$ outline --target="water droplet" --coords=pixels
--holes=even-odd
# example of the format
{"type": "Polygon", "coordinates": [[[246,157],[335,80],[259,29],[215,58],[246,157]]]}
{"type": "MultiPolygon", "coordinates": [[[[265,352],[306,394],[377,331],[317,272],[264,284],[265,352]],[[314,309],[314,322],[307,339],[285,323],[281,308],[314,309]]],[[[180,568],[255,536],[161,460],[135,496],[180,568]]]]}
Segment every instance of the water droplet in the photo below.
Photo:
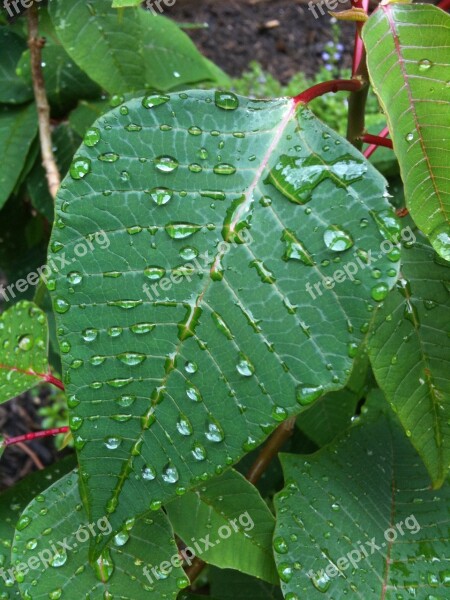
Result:
{"type": "Polygon", "coordinates": [[[164,104],[170,100],[169,96],[161,94],[152,94],[145,96],[143,100],[142,99],[142,104],[145,108],[149,109],[164,104]]]}
{"type": "Polygon", "coordinates": [[[53,556],[49,561],[51,566],[57,568],[62,566],[66,563],[68,558],[67,553],[64,549],[58,549],[58,552],[55,554],[53,556]]]}
{"type": "Polygon", "coordinates": [[[293,575],[293,571],[292,566],[288,563],[280,563],[278,566],[277,570],[280,578],[283,582],[287,583],[291,580],[293,575]]]}
{"type": "Polygon", "coordinates": [[[142,126],[138,125],[139,124],[129,123],[125,128],[127,131],[132,132],[138,132],[142,130],[142,126]]]}
{"type": "Polygon", "coordinates": [[[142,470],[142,478],[147,481],[155,480],[156,476],[156,472],[154,468],[152,466],[146,465],[142,470]]]}
{"type": "Polygon", "coordinates": [[[125,352],[118,355],[117,357],[120,361],[129,366],[135,366],[143,363],[147,359],[146,355],[134,352],[125,352]]]}
{"type": "Polygon", "coordinates": [[[384,300],[387,296],[389,292],[389,288],[387,284],[382,282],[373,287],[371,290],[371,295],[374,300],[378,302],[384,300]]]}
{"type": "Polygon", "coordinates": [[[315,575],[311,578],[311,582],[316,589],[320,592],[325,593],[329,588],[331,584],[331,580],[326,573],[322,571],[322,574],[319,576],[315,575]]]}
{"type": "Polygon", "coordinates": [[[193,374],[197,372],[198,368],[197,364],[193,362],[189,361],[185,363],[185,371],[191,374],[193,374]]]}
{"type": "Polygon", "coordinates": [[[113,574],[115,567],[109,549],[105,549],[101,554],[93,567],[97,579],[103,583],[108,582],[113,574]]]}
{"type": "Polygon", "coordinates": [[[188,261],[192,260],[198,256],[198,251],[196,248],[190,247],[185,247],[181,249],[179,253],[181,258],[184,260],[188,261]]]}
{"type": "Polygon", "coordinates": [[[214,173],[220,175],[231,175],[235,173],[236,173],[236,169],[233,165],[226,163],[222,163],[215,165],[213,168],[214,173]]]}
{"type": "Polygon", "coordinates": [[[31,522],[31,518],[25,515],[22,515],[16,525],[16,529],[19,531],[23,531],[25,528],[29,526],[31,522]]]}
{"type": "Polygon", "coordinates": [[[238,97],[234,94],[230,92],[226,92],[216,91],[215,94],[215,103],[217,107],[226,110],[236,110],[239,106],[239,101],[238,97]]]}
{"type": "Polygon", "coordinates": [[[421,71],[425,71],[429,70],[432,66],[433,64],[430,60],[426,59],[422,59],[418,61],[419,70],[421,71]]]}
{"type": "Polygon", "coordinates": [[[321,385],[317,386],[311,385],[301,385],[297,387],[296,394],[296,398],[298,403],[305,406],[310,404],[323,395],[323,388],[321,385]]]}
{"type": "Polygon", "coordinates": [[[212,442],[218,443],[223,441],[225,437],[223,430],[220,424],[212,417],[206,422],[206,430],[205,435],[208,440],[212,442]]]}
{"type": "Polygon", "coordinates": [[[237,371],[243,376],[248,377],[252,376],[255,372],[255,369],[253,365],[247,357],[241,353],[239,356],[239,361],[236,366],[237,371]]]}
{"type": "Polygon", "coordinates": [[[292,259],[299,260],[308,266],[313,266],[314,262],[311,256],[306,249],[302,242],[297,239],[294,233],[290,230],[286,229],[283,233],[281,238],[286,244],[285,254],[283,256],[283,260],[288,261],[286,260],[292,259]]]}
{"type": "Polygon", "coordinates": [[[193,431],[193,428],[187,416],[180,414],[178,419],[177,422],[176,426],[179,433],[184,436],[188,436],[192,435],[193,431]]]}
{"type": "Polygon", "coordinates": [[[79,180],[85,177],[91,170],[91,162],[89,158],[79,157],[75,157],[71,164],[69,172],[71,176],[74,180],[79,180]]]}
{"type": "Polygon", "coordinates": [[[79,272],[72,272],[67,275],[67,280],[70,285],[78,285],[82,283],[83,277],[81,273],[79,272]]]}
{"type": "Polygon", "coordinates": [[[189,134],[194,135],[192,136],[197,136],[202,134],[202,131],[199,127],[195,126],[191,126],[188,130],[189,134]]]}
{"type": "Polygon", "coordinates": [[[408,142],[412,142],[414,138],[414,134],[415,133],[412,132],[408,133],[405,137],[406,141],[408,142]]]}
{"type": "Polygon", "coordinates": [[[173,223],[169,223],[166,227],[166,231],[172,239],[183,239],[191,236],[201,229],[200,225],[182,222],[177,222],[173,223]]]}
{"type": "Polygon", "coordinates": [[[198,173],[202,172],[203,169],[200,164],[194,163],[190,164],[189,163],[188,170],[194,173],[198,173]]]}
{"type": "Polygon", "coordinates": [[[171,173],[175,171],[179,167],[179,163],[176,159],[172,157],[167,155],[163,155],[155,158],[154,163],[157,170],[163,173],[171,173]]]}
{"type": "Polygon", "coordinates": [[[156,266],[149,266],[144,269],[144,275],[149,279],[153,281],[157,281],[161,279],[165,274],[166,272],[164,268],[156,266]]]}
{"type": "Polygon", "coordinates": [[[107,449],[112,450],[113,450],[117,449],[120,445],[122,440],[118,437],[116,437],[110,436],[112,437],[107,437],[104,442],[107,449]]]}
{"type": "Polygon", "coordinates": [[[276,552],[282,554],[286,554],[288,551],[288,546],[284,538],[280,536],[279,536],[273,539],[273,545],[276,552]]]}
{"type": "Polygon", "coordinates": [[[273,274],[264,264],[261,260],[252,260],[249,265],[250,267],[255,268],[260,278],[263,283],[273,284],[276,280],[273,274]]]}
{"type": "Polygon", "coordinates": [[[171,200],[173,196],[173,191],[167,188],[161,187],[157,187],[159,188],[154,188],[148,192],[150,196],[154,203],[160,206],[167,204],[171,200]]]}
{"type": "Polygon", "coordinates": [[[117,153],[109,152],[108,153],[104,153],[98,156],[98,159],[103,162],[106,162],[111,163],[115,162],[119,159],[119,155],[117,153]]]}
{"type": "Polygon", "coordinates": [[[18,344],[19,348],[23,351],[28,351],[32,349],[34,345],[34,339],[32,335],[30,334],[29,334],[21,336],[18,340],[18,344]]]}
{"type": "Polygon", "coordinates": [[[62,314],[66,313],[70,308],[70,304],[64,299],[60,297],[58,297],[54,299],[54,308],[57,313],[62,314]]]}
{"type": "Polygon", "coordinates": [[[192,450],[192,454],[195,460],[199,461],[203,461],[207,459],[207,454],[206,450],[203,445],[198,442],[197,442],[193,445],[192,450]]]}
{"type": "MultiPolygon", "coordinates": [[[[186,389],[186,393],[188,398],[194,402],[200,402],[202,401],[202,397],[199,390],[192,384],[189,384],[186,389]]],[[[194,363],[190,363],[188,364],[192,364],[194,363]]]]}
{"type": "Polygon", "coordinates": [[[335,252],[342,252],[349,249],[353,246],[354,242],[350,234],[344,230],[341,226],[337,225],[331,225],[326,228],[323,236],[326,247],[331,250],[335,252]]]}
{"type": "Polygon", "coordinates": [[[179,479],[179,475],[178,471],[175,466],[174,466],[169,463],[164,468],[162,474],[162,478],[166,483],[170,483],[171,484],[176,483],[179,479]]]}
{"type": "Polygon", "coordinates": [[[450,230],[447,223],[443,223],[437,227],[429,234],[429,238],[436,252],[443,258],[448,261],[450,261],[450,230]]]}
{"type": "Polygon", "coordinates": [[[60,588],[58,588],[49,593],[49,599],[52,600],[58,600],[61,598],[62,594],[62,589],[60,588]]]}

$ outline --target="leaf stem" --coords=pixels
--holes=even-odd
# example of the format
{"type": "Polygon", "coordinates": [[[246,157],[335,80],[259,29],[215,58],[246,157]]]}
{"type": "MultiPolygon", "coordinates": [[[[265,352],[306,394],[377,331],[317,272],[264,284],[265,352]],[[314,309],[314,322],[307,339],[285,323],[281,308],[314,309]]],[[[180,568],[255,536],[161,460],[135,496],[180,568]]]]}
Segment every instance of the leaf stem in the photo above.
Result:
{"type": "Polygon", "coordinates": [[[42,156],[42,163],[45,170],[49,189],[51,196],[55,198],[60,185],[61,177],[56,162],[52,147],[50,120],[50,109],[45,88],[45,84],[42,67],[42,49],[45,43],[44,39],[39,37],[38,16],[38,9],[36,3],[34,3],[28,11],[28,44],[30,49],[31,65],[31,70],[35,100],[37,108],[39,127],[41,152],[42,156]]]}
{"type": "Polygon", "coordinates": [[[372,144],[364,151],[364,156],[368,159],[375,151],[379,146],[387,147],[392,149],[393,147],[392,141],[385,139],[389,132],[389,128],[385,127],[379,134],[378,136],[374,136],[369,134],[364,134],[361,138],[363,142],[372,144]]]}
{"type": "Polygon", "coordinates": [[[307,104],[313,100],[327,93],[331,92],[335,93],[341,91],[346,91],[355,92],[361,89],[363,82],[356,78],[347,80],[340,79],[323,82],[315,85],[293,98],[295,104],[307,104]]]}
{"type": "Polygon", "coordinates": [[[64,427],[56,428],[34,432],[15,437],[7,438],[0,444],[2,446],[7,446],[20,444],[26,441],[31,441],[37,439],[48,437],[60,434],[69,432],[69,426],[64,427]]]}

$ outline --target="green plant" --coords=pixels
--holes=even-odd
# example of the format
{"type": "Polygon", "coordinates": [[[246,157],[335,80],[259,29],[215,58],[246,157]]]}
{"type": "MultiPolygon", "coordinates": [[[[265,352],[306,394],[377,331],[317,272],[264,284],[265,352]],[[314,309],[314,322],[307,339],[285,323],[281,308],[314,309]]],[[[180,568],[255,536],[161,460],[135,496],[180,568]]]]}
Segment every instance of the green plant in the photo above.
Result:
{"type": "MultiPolygon", "coordinates": [[[[285,90],[265,75],[264,99],[246,98],[263,90],[252,87],[261,75],[258,65],[240,81],[232,81],[202,57],[174,23],[126,2],[59,0],[28,13],[28,53],[21,21],[4,27],[0,75],[9,90],[1,96],[0,138],[4,139],[2,257],[9,261],[2,297],[12,305],[0,315],[0,400],[5,402],[41,382],[56,386],[67,402],[69,426],[60,424],[61,402],[46,413],[51,430],[4,440],[0,452],[17,441],[71,431],[79,469],[67,462],[50,488],[43,477],[0,497],[5,526],[0,529],[0,588],[5,598],[199,598],[196,592],[215,598],[335,598],[351,594],[366,598],[444,597],[450,581],[444,553],[448,539],[450,388],[445,366],[449,344],[447,175],[448,105],[445,99],[449,58],[443,50],[450,23],[445,11],[429,5],[385,3],[368,17],[366,3],[342,14],[358,23],[354,64],[350,77],[324,75],[309,88],[300,75],[285,90]],[[364,128],[370,82],[376,92],[389,126],[378,135],[364,128]],[[346,141],[342,135],[342,104],[321,100],[326,92],[350,93],[346,141]],[[48,40],[44,85],[38,26],[48,40]],[[142,59],[150,44],[152,61],[142,59]],[[14,233],[19,218],[24,236],[14,233]]],[[[367,127],[384,126],[373,97],[367,127]]]]}

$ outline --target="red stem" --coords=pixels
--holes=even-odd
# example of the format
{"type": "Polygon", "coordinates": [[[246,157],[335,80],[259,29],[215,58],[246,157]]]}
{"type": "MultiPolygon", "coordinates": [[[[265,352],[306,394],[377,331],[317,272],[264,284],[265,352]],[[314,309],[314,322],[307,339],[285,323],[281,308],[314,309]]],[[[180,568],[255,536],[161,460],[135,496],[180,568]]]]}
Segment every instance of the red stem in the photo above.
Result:
{"type": "Polygon", "coordinates": [[[335,93],[341,91],[347,91],[352,92],[360,90],[363,85],[362,81],[358,79],[344,80],[338,79],[317,84],[306,90],[297,96],[293,98],[295,104],[307,104],[313,100],[327,93],[331,92],[335,93]]]}
{"type": "MultiPolygon", "coordinates": [[[[352,69],[352,76],[354,77],[358,71],[362,60],[364,60],[364,45],[361,36],[361,31],[363,23],[357,21],[356,27],[353,58],[352,69]]],[[[369,10],[369,6],[370,0],[356,0],[354,4],[354,8],[361,8],[368,14],[369,10]]]]}
{"type": "Polygon", "coordinates": [[[51,436],[69,432],[69,426],[64,426],[66,427],[55,428],[47,430],[39,431],[5,439],[1,445],[8,446],[21,443],[23,442],[51,436]]]}
{"type": "Polygon", "coordinates": [[[393,147],[392,140],[384,138],[379,136],[368,134],[364,134],[361,138],[364,143],[367,143],[372,144],[377,146],[381,146],[392,149],[393,147]]]}
{"type": "Polygon", "coordinates": [[[0,364],[0,369],[6,369],[24,374],[29,376],[38,377],[47,383],[51,383],[60,389],[64,391],[64,386],[63,382],[56,378],[50,373],[37,373],[30,369],[28,370],[21,369],[17,367],[14,367],[7,365],[0,364]]]}
{"type": "MultiPolygon", "coordinates": [[[[378,147],[385,144],[378,143],[383,139],[384,142],[389,142],[389,140],[384,140],[389,133],[389,128],[385,127],[378,136],[370,136],[376,140],[371,139],[369,140],[365,138],[371,134],[365,134],[362,139],[368,142],[372,144],[364,151],[364,156],[368,159],[375,151],[378,147]]],[[[392,148],[392,142],[386,147],[392,148]]]]}
{"type": "Polygon", "coordinates": [[[445,11],[448,11],[450,8],[450,0],[441,0],[437,5],[437,7],[445,11]]]}

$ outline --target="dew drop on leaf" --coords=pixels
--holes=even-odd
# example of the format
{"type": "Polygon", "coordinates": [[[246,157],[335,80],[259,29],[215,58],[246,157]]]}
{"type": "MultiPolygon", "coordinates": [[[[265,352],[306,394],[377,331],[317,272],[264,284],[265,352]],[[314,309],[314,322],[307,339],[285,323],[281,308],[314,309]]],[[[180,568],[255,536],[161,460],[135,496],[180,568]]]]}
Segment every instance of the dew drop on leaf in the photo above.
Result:
{"type": "Polygon", "coordinates": [[[321,385],[317,386],[313,385],[301,385],[297,387],[296,394],[296,398],[298,403],[305,406],[310,404],[320,397],[323,393],[323,388],[321,385]]]}
{"type": "Polygon", "coordinates": [[[160,105],[164,104],[170,100],[169,96],[162,94],[152,94],[145,96],[143,100],[142,99],[142,104],[145,108],[150,109],[160,105]]]}
{"type": "Polygon", "coordinates": [[[155,168],[159,171],[163,173],[171,173],[175,171],[179,166],[179,162],[174,158],[165,154],[164,156],[159,156],[154,159],[155,168]]]}
{"type": "Polygon", "coordinates": [[[89,158],[79,157],[75,157],[71,164],[69,171],[71,177],[75,180],[79,180],[85,177],[91,170],[91,162],[89,158]]]}
{"type": "Polygon", "coordinates": [[[337,225],[331,225],[326,228],[323,236],[326,247],[331,250],[335,252],[342,252],[349,249],[354,245],[353,239],[349,233],[344,230],[341,226],[337,225]]]}
{"type": "Polygon", "coordinates": [[[226,110],[236,110],[239,106],[239,100],[237,96],[230,92],[215,91],[215,105],[219,108],[226,110]]]}

